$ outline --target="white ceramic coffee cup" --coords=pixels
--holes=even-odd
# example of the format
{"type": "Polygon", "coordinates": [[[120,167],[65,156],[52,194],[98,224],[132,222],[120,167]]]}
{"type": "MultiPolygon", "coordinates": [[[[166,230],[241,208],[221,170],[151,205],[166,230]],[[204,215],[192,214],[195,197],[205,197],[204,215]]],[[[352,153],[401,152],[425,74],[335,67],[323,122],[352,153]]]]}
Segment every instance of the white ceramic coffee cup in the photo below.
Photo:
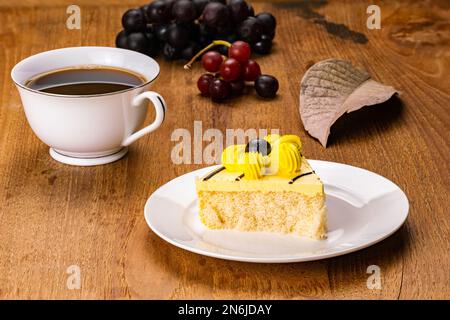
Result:
{"type": "Polygon", "coordinates": [[[97,165],[111,162],[121,158],[127,151],[127,146],[143,136],[153,131],[161,125],[165,117],[166,105],[162,96],[155,92],[148,91],[151,84],[157,77],[160,71],[158,63],[153,59],[145,55],[133,51],[109,47],[74,47],[54,50],[41,53],[31,56],[21,61],[12,69],[11,76],[19,92],[27,119],[34,133],[45,143],[50,147],[50,155],[58,161],[74,165],[97,165]],[[142,75],[147,81],[141,85],[126,90],[104,94],[84,96],[75,96],[52,94],[34,90],[25,86],[26,82],[36,75],[53,70],[70,67],[84,66],[87,65],[117,67],[142,75]],[[152,102],[156,112],[156,117],[152,123],[139,130],[146,117],[148,100],[152,102]]]}

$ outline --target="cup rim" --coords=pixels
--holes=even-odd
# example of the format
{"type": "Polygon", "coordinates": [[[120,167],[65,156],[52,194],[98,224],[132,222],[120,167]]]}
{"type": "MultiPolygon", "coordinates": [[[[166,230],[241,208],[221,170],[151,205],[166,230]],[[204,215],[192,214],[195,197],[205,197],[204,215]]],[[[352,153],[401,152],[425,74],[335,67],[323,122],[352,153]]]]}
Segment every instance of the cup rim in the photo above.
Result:
{"type": "MultiPolygon", "coordinates": [[[[114,47],[98,46],[80,46],[76,47],[67,47],[44,51],[27,57],[17,62],[11,70],[10,76],[15,85],[27,91],[35,93],[54,97],[65,98],[92,98],[106,96],[111,96],[116,94],[120,94],[147,86],[159,77],[160,71],[160,66],[156,60],[148,56],[138,52],[126,49],[118,48],[114,47]],[[157,72],[155,76],[151,79],[147,79],[147,81],[142,84],[123,90],[106,93],[86,95],[68,95],[51,93],[43,92],[38,90],[32,89],[20,83],[14,78],[14,74],[18,68],[29,60],[37,56],[46,54],[50,52],[62,51],[70,49],[75,49],[77,48],[84,48],[103,49],[132,52],[134,54],[141,55],[151,60],[155,63],[157,68],[157,72]]],[[[102,64],[97,64],[100,66],[102,64]]],[[[126,68],[122,68],[126,70],[126,68]]]]}

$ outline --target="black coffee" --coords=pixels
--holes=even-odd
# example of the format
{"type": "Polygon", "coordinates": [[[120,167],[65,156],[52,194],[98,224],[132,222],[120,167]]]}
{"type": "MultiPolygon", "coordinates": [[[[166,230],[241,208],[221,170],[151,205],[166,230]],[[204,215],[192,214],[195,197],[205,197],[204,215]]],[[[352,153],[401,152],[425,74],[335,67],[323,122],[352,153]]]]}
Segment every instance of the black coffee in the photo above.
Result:
{"type": "Polygon", "coordinates": [[[132,88],[141,85],[147,81],[143,76],[118,68],[98,66],[84,66],[82,67],[75,67],[55,70],[40,74],[27,81],[25,85],[29,88],[43,92],[55,94],[68,95],[92,95],[110,93],[132,88]]]}

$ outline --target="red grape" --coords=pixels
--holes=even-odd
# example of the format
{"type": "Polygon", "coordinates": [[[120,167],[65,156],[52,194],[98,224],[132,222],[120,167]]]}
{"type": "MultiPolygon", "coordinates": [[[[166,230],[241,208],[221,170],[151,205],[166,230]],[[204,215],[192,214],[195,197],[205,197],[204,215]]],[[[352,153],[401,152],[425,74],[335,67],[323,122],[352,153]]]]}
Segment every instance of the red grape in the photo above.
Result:
{"type": "Polygon", "coordinates": [[[231,46],[228,51],[228,56],[237,60],[242,63],[244,63],[248,61],[250,57],[251,53],[250,45],[248,43],[241,41],[235,41],[231,46]]]}
{"type": "Polygon", "coordinates": [[[197,86],[202,95],[207,96],[209,95],[209,88],[211,83],[214,79],[214,76],[211,74],[204,74],[198,79],[197,84],[197,86]]]}
{"type": "Polygon", "coordinates": [[[261,74],[261,70],[259,64],[255,61],[253,60],[249,60],[243,67],[243,77],[245,81],[255,81],[257,77],[261,74]]]}
{"type": "Polygon", "coordinates": [[[229,83],[223,80],[219,79],[214,79],[210,84],[209,89],[209,93],[211,96],[213,100],[218,100],[218,101],[226,99],[230,97],[231,92],[231,88],[229,83]]]}
{"type": "Polygon", "coordinates": [[[203,67],[206,71],[212,72],[218,72],[220,68],[223,61],[223,59],[219,52],[215,51],[211,51],[206,53],[202,56],[201,62],[203,67]]]}
{"type": "Polygon", "coordinates": [[[240,77],[241,73],[241,66],[238,60],[237,60],[233,58],[227,58],[222,64],[220,68],[220,74],[225,81],[232,81],[236,80],[240,77]]]}

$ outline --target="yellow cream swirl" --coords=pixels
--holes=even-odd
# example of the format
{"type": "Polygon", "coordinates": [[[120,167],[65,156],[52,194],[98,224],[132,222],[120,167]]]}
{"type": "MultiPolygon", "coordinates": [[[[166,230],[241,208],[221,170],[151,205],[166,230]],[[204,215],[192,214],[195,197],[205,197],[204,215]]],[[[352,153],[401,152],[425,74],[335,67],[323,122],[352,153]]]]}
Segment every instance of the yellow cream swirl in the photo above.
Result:
{"type": "Polygon", "coordinates": [[[295,135],[275,135],[269,135],[264,138],[271,146],[271,152],[268,156],[263,156],[258,152],[245,152],[246,145],[233,145],[226,148],[223,152],[221,157],[223,166],[230,172],[243,172],[245,179],[258,179],[267,174],[292,177],[300,172],[302,160],[302,144],[300,138],[295,135]]]}
{"type": "Polygon", "coordinates": [[[281,143],[274,148],[271,154],[272,163],[271,161],[272,171],[281,176],[291,176],[299,172],[301,167],[301,155],[298,151],[298,146],[293,143],[281,143]]]}
{"type": "Polygon", "coordinates": [[[295,135],[284,135],[278,138],[275,142],[274,140],[274,144],[278,145],[286,143],[293,145],[295,145],[298,151],[298,153],[301,153],[302,149],[302,145],[301,141],[299,137],[295,135]]]}
{"type": "Polygon", "coordinates": [[[248,153],[245,153],[244,158],[244,163],[243,170],[244,176],[246,179],[250,179],[252,180],[261,178],[263,175],[262,169],[263,167],[263,160],[261,154],[258,152],[252,152],[248,153]]]}
{"type": "Polygon", "coordinates": [[[272,145],[276,140],[280,139],[281,136],[278,134],[270,134],[263,138],[268,142],[272,145]]]}
{"type": "Polygon", "coordinates": [[[290,176],[294,175],[300,171],[302,159],[301,158],[302,145],[301,141],[299,137],[295,135],[283,135],[274,141],[272,146],[271,159],[271,167],[270,171],[278,175],[283,176],[290,176]]]}
{"type": "Polygon", "coordinates": [[[245,153],[245,145],[232,145],[223,150],[221,157],[221,160],[222,164],[226,169],[227,171],[232,172],[241,172],[243,171],[243,167],[244,161],[243,156],[245,153]]]}

